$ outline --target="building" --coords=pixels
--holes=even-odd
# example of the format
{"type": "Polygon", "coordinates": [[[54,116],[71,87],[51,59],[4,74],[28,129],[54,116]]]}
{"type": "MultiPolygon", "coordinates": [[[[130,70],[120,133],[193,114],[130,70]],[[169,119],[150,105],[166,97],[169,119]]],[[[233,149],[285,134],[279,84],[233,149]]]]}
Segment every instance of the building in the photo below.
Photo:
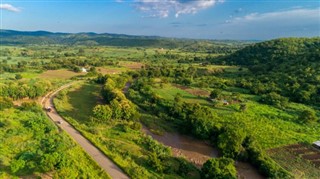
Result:
{"type": "Polygon", "coordinates": [[[313,143],[313,146],[319,149],[320,149],[320,141],[317,141],[313,143]]]}
{"type": "Polygon", "coordinates": [[[87,71],[83,66],[81,69],[81,72],[87,73],[87,71]]]}

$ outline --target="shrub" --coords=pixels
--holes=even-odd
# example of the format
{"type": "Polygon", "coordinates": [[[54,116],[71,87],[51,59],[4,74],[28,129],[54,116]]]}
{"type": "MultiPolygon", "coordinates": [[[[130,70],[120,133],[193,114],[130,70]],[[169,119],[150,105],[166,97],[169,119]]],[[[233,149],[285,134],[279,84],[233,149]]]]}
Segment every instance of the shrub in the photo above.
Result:
{"type": "Polygon", "coordinates": [[[201,170],[201,172],[202,178],[209,179],[233,179],[237,178],[237,173],[236,169],[234,165],[234,160],[233,160],[229,158],[223,158],[225,157],[221,158],[212,158],[206,161],[203,166],[201,170]]]}
{"type": "Polygon", "coordinates": [[[311,110],[306,110],[302,111],[298,119],[300,119],[298,120],[304,123],[308,123],[317,121],[317,117],[315,111],[311,110]]]}

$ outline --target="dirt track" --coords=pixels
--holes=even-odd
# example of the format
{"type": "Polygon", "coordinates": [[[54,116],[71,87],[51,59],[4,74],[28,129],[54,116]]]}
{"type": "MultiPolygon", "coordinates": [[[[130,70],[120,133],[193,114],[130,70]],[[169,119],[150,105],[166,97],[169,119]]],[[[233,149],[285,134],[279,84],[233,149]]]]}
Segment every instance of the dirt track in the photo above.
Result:
{"type": "MultiPolygon", "coordinates": [[[[78,131],[58,114],[54,108],[53,107],[54,110],[50,112],[47,112],[47,114],[53,122],[57,124],[60,128],[70,135],[84,150],[87,154],[91,156],[93,160],[94,160],[98,163],[100,167],[106,171],[112,178],[117,179],[128,179],[129,177],[114,163],[105,155],[88,140],[78,131]]],[[[72,85],[74,83],[70,83],[70,84],[65,85],[53,92],[46,95],[41,101],[41,103],[44,108],[50,106],[54,107],[53,100],[53,99],[56,93],[57,93],[61,90],[66,88],[72,85]]]]}

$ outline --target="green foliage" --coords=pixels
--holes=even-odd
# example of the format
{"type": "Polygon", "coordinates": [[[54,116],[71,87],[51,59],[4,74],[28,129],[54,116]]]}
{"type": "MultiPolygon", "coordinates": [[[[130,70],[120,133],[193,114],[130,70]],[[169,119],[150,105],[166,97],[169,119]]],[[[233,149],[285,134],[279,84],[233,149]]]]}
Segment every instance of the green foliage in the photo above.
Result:
{"type": "Polygon", "coordinates": [[[107,105],[96,105],[98,106],[94,107],[93,112],[94,117],[105,122],[111,120],[112,115],[113,117],[113,112],[109,106],[107,105]]]}
{"type": "Polygon", "coordinates": [[[42,80],[34,80],[32,79],[28,81],[4,82],[5,83],[0,83],[0,96],[5,97],[9,97],[15,100],[18,99],[26,98],[26,97],[34,99],[35,98],[43,95],[47,92],[52,88],[52,85],[50,81],[42,80]]]}
{"type": "Polygon", "coordinates": [[[13,105],[13,103],[11,99],[6,97],[1,97],[0,95],[0,111],[6,109],[7,108],[11,108],[13,105]]]}
{"type": "Polygon", "coordinates": [[[16,74],[15,77],[16,80],[19,80],[23,78],[21,74],[16,74]]]}
{"type": "Polygon", "coordinates": [[[237,173],[236,169],[234,165],[234,161],[232,159],[228,158],[211,158],[203,164],[203,166],[201,170],[202,174],[202,178],[209,179],[215,178],[216,179],[236,179],[237,177],[237,173]]]}
{"type": "MultiPolygon", "coordinates": [[[[82,104],[73,102],[76,98],[88,93],[87,88],[75,87],[77,95],[72,94],[74,90],[72,89],[67,94],[69,99],[65,102],[55,98],[55,104],[58,111],[85,136],[96,145],[109,157],[123,169],[130,177],[135,178],[198,178],[198,170],[190,163],[186,161],[183,162],[171,156],[171,152],[169,148],[164,146],[150,137],[141,132],[142,125],[139,122],[130,120],[113,120],[109,122],[100,123],[95,120],[90,120],[90,116],[87,116],[86,120],[73,118],[73,111],[64,110],[71,104],[70,108],[76,110],[80,108],[82,104]]],[[[92,103],[96,98],[93,93],[89,93],[91,96],[86,98],[88,103],[92,103]]],[[[79,109],[79,116],[83,116],[83,111],[79,109]]],[[[113,101],[119,105],[122,103],[115,99],[113,101]]],[[[117,111],[113,110],[113,114],[117,111]]],[[[111,106],[111,103],[106,105],[111,106]]]]}
{"type": "MultiPolygon", "coordinates": [[[[218,142],[217,140],[218,146],[218,147],[222,153],[223,156],[231,158],[238,158],[240,154],[242,154],[244,151],[245,150],[243,146],[242,145],[243,142],[246,137],[246,133],[242,130],[238,128],[234,127],[232,127],[229,125],[222,129],[223,131],[218,137],[218,142]]],[[[234,124],[232,125],[236,125],[238,124],[234,124]]]]}
{"type": "Polygon", "coordinates": [[[314,110],[304,110],[304,112],[303,110],[299,116],[298,120],[302,122],[303,123],[307,123],[316,122],[318,119],[314,110]]]}
{"type": "Polygon", "coordinates": [[[54,125],[46,116],[41,109],[39,110],[35,110],[39,106],[29,103],[18,109],[10,108],[5,111],[0,111],[0,123],[2,124],[0,132],[1,143],[6,145],[0,145],[1,171],[1,175],[5,178],[12,178],[29,176],[40,177],[44,173],[50,173],[58,178],[68,178],[69,176],[86,177],[90,176],[94,178],[98,177],[109,178],[107,174],[101,171],[100,167],[95,163],[69,138],[64,133],[60,133],[54,125]],[[64,173],[67,169],[68,173],[64,173]]]}
{"type": "Polygon", "coordinates": [[[314,38],[289,38],[279,39],[258,43],[247,47],[228,56],[221,57],[220,61],[227,61],[229,64],[246,66],[250,70],[245,79],[239,78],[238,82],[242,84],[238,86],[247,88],[255,94],[261,94],[273,92],[277,93],[289,98],[293,101],[305,104],[312,104],[316,105],[320,104],[319,92],[320,88],[319,83],[320,85],[320,64],[317,60],[320,56],[319,47],[320,49],[319,37],[314,38]]]}
{"type": "Polygon", "coordinates": [[[210,98],[214,99],[219,98],[220,98],[221,94],[221,90],[217,89],[213,89],[215,90],[212,90],[210,94],[210,98]]]}
{"type": "Polygon", "coordinates": [[[276,106],[277,107],[281,108],[285,108],[288,104],[288,99],[286,97],[282,97],[282,96],[274,92],[272,92],[261,96],[260,102],[261,101],[263,103],[276,106]]]}

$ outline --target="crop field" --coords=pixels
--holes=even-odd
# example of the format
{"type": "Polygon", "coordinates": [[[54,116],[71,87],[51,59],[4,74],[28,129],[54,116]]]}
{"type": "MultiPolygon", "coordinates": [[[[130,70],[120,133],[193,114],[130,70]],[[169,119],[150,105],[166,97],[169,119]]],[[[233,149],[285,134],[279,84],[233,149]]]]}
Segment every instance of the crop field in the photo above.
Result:
{"type": "Polygon", "coordinates": [[[183,90],[195,96],[198,96],[209,97],[210,93],[209,91],[201,89],[187,87],[185,86],[174,84],[173,86],[183,90]]]}
{"type": "Polygon", "coordinates": [[[119,65],[132,70],[137,70],[141,69],[144,65],[143,63],[137,62],[122,61],[118,63],[120,64],[119,65]]]}
{"type": "Polygon", "coordinates": [[[203,104],[205,105],[209,105],[210,103],[205,97],[197,96],[194,95],[190,93],[185,89],[181,89],[181,86],[177,87],[173,85],[169,84],[165,84],[161,87],[154,88],[154,91],[161,97],[167,99],[173,100],[175,96],[179,93],[186,102],[203,104]]]}
{"type": "MultiPolygon", "coordinates": [[[[162,98],[173,101],[174,97],[179,93],[184,101],[190,103],[198,103],[202,105],[210,107],[214,111],[220,116],[224,116],[221,122],[235,122],[242,126],[245,130],[250,132],[259,142],[263,148],[268,149],[296,143],[299,142],[312,142],[317,140],[319,136],[320,125],[316,124],[312,127],[300,125],[296,122],[296,114],[291,112],[290,108],[286,111],[271,106],[258,103],[256,97],[253,95],[241,94],[242,98],[246,101],[247,109],[244,113],[240,111],[240,103],[232,103],[225,105],[221,102],[215,105],[205,97],[192,94],[191,88],[184,87],[180,85],[170,84],[164,84],[160,85],[159,80],[155,80],[153,91],[162,98]]],[[[299,108],[308,108],[305,105],[290,103],[289,106],[294,109],[299,108]]],[[[231,97],[227,97],[232,94],[227,91],[223,91],[223,98],[228,99],[231,97]]],[[[206,91],[199,88],[194,88],[200,91],[206,91]]]]}
{"type": "Polygon", "coordinates": [[[319,164],[320,156],[320,151],[315,149],[312,147],[305,144],[293,144],[286,146],[269,150],[268,152],[271,157],[283,167],[295,174],[296,179],[297,178],[319,178],[320,176],[320,168],[319,164]]]}
{"type": "Polygon", "coordinates": [[[104,75],[109,74],[120,74],[120,73],[125,71],[128,69],[121,67],[109,67],[105,66],[107,67],[97,67],[97,71],[102,74],[104,75]]]}
{"type": "Polygon", "coordinates": [[[39,75],[40,78],[47,79],[69,79],[73,77],[81,75],[81,73],[72,72],[72,71],[64,69],[60,69],[62,70],[50,70],[46,71],[39,75]]]}

